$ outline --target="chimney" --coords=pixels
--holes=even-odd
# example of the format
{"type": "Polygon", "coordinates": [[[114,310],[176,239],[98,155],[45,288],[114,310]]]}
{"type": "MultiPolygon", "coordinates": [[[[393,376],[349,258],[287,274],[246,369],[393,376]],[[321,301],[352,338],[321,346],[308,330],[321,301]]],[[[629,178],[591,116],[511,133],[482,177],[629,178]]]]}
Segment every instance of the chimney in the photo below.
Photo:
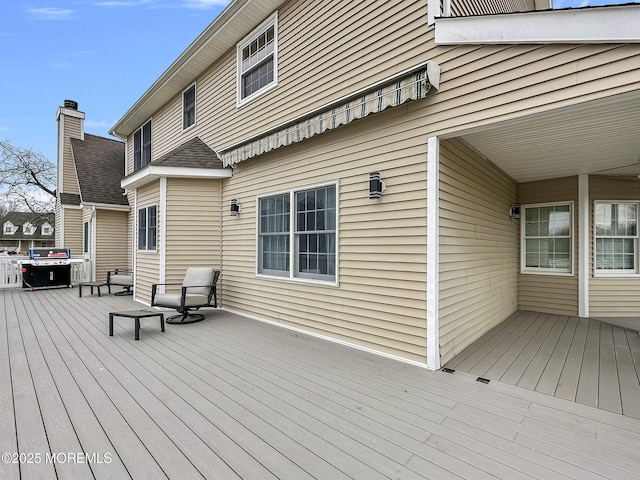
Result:
{"type": "Polygon", "coordinates": [[[78,110],[78,104],[76,101],[67,99],[65,100],[64,101],[64,108],[67,108],[73,110],[78,110]]]}
{"type": "Polygon", "coordinates": [[[66,193],[79,194],[75,172],[75,167],[71,152],[71,138],[76,138],[84,141],[84,125],[85,113],[78,111],[78,102],[66,99],[61,107],[59,107],[57,112],[58,132],[58,182],[57,189],[59,193],[66,193]]]}

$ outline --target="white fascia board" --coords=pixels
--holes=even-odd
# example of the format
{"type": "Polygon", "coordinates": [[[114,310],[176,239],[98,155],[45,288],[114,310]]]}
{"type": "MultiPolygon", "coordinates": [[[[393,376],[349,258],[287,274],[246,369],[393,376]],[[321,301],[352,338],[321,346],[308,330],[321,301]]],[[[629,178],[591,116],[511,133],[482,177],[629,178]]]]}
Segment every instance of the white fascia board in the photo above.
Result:
{"type": "Polygon", "coordinates": [[[192,178],[211,179],[230,178],[232,175],[232,170],[228,168],[219,169],[186,168],[178,167],[148,166],[121,180],[121,188],[130,189],[138,188],[160,178],[192,178]]]}
{"type": "Polygon", "coordinates": [[[465,17],[436,18],[435,43],[439,45],[483,44],[533,44],[556,43],[640,43],[640,5],[627,5],[623,6],[592,7],[575,9],[465,17]]]}
{"type": "Polygon", "coordinates": [[[103,210],[126,211],[130,211],[130,206],[124,205],[118,205],[98,203],[87,202],[83,202],[80,207],[94,207],[97,209],[103,210]]]}

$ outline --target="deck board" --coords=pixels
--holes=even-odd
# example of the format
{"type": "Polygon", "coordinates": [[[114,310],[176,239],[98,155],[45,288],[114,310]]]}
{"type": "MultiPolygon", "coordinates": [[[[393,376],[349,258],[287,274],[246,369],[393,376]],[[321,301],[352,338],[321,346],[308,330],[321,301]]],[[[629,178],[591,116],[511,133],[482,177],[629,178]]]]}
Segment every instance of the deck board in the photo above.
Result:
{"type": "MultiPolygon", "coordinates": [[[[0,421],[18,428],[0,431],[1,446],[16,452],[59,450],[64,442],[83,452],[110,453],[114,459],[108,464],[77,464],[55,469],[49,464],[17,471],[14,465],[0,465],[0,478],[134,478],[209,478],[213,479],[328,478],[434,479],[475,478],[630,478],[630,470],[640,471],[640,421],[495,381],[485,386],[460,370],[452,374],[435,372],[222,311],[207,311],[205,321],[190,325],[171,325],[161,334],[157,320],[142,321],[140,341],[133,340],[133,321],[116,321],[114,337],[107,336],[108,311],[140,309],[130,298],[110,295],[77,297],[76,289],[31,291],[0,291],[0,363],[0,400],[7,408],[0,421]]],[[[558,325],[545,316],[534,342],[526,342],[520,351],[533,360],[543,347],[550,359],[548,338],[558,325]]],[[[519,329],[532,314],[521,315],[507,335],[494,330],[493,344],[519,329]]],[[[514,358],[519,372],[530,362],[514,358]]]]}
{"type": "Polygon", "coordinates": [[[520,387],[630,417],[640,418],[640,385],[638,364],[640,360],[640,336],[635,332],[593,320],[531,312],[527,316],[519,312],[504,322],[504,334],[495,328],[469,347],[471,353],[460,352],[465,361],[473,354],[473,366],[464,370],[465,363],[454,358],[452,364],[466,372],[520,387]],[[482,373],[478,371],[478,366],[483,364],[492,366],[482,373]],[[499,351],[499,360],[495,355],[499,351]]]}

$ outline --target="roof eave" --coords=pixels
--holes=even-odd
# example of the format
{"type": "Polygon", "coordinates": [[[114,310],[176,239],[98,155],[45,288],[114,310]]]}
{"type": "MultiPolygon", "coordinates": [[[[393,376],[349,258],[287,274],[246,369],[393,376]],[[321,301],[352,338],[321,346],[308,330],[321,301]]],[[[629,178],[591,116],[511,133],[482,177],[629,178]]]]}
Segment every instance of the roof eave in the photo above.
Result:
{"type": "Polygon", "coordinates": [[[231,168],[211,169],[201,168],[170,167],[149,165],[124,178],[121,182],[121,187],[128,190],[138,188],[159,179],[164,177],[171,178],[189,178],[212,179],[230,178],[233,172],[231,168]]]}
{"type": "Polygon", "coordinates": [[[537,44],[560,43],[580,44],[587,43],[640,43],[640,5],[626,5],[529,12],[466,17],[444,17],[436,19],[435,44],[442,45],[485,44],[537,44]]]}
{"type": "Polygon", "coordinates": [[[167,102],[191,83],[217,60],[249,33],[263,20],[284,2],[281,0],[233,0],[150,87],[112,128],[109,133],[125,140],[137,128],[167,102]]]}

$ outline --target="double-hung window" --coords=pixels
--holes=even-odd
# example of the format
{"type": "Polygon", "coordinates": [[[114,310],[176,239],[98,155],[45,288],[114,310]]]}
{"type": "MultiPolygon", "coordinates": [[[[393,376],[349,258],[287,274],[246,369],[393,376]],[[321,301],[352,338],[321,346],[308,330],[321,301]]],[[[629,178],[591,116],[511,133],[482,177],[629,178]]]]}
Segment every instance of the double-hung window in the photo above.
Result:
{"type": "Polygon", "coordinates": [[[560,203],[555,204],[528,205],[523,207],[524,211],[524,224],[522,230],[522,272],[526,273],[561,274],[572,274],[572,203],[560,203]]]}
{"type": "Polygon", "coordinates": [[[134,171],[141,169],[148,165],[151,161],[151,120],[150,120],[134,133],[134,171]]]}
{"type": "Polygon", "coordinates": [[[192,126],[196,123],[196,85],[194,84],[183,92],[183,130],[188,128],[192,126]]]}
{"type": "Polygon", "coordinates": [[[155,251],[157,247],[157,209],[155,205],[138,209],[138,250],[142,250],[155,251]]]}
{"type": "Polygon", "coordinates": [[[250,99],[277,83],[277,12],[271,18],[238,44],[238,105],[250,99]]]}
{"type": "Polygon", "coordinates": [[[292,191],[259,199],[258,242],[258,273],[293,278],[304,278],[332,282],[336,281],[337,261],[337,205],[335,184],[292,191]]]}
{"type": "Polygon", "coordinates": [[[594,252],[595,272],[600,273],[621,274],[638,273],[638,230],[637,226],[638,212],[638,202],[594,202],[594,222],[595,244],[594,252]]]}

